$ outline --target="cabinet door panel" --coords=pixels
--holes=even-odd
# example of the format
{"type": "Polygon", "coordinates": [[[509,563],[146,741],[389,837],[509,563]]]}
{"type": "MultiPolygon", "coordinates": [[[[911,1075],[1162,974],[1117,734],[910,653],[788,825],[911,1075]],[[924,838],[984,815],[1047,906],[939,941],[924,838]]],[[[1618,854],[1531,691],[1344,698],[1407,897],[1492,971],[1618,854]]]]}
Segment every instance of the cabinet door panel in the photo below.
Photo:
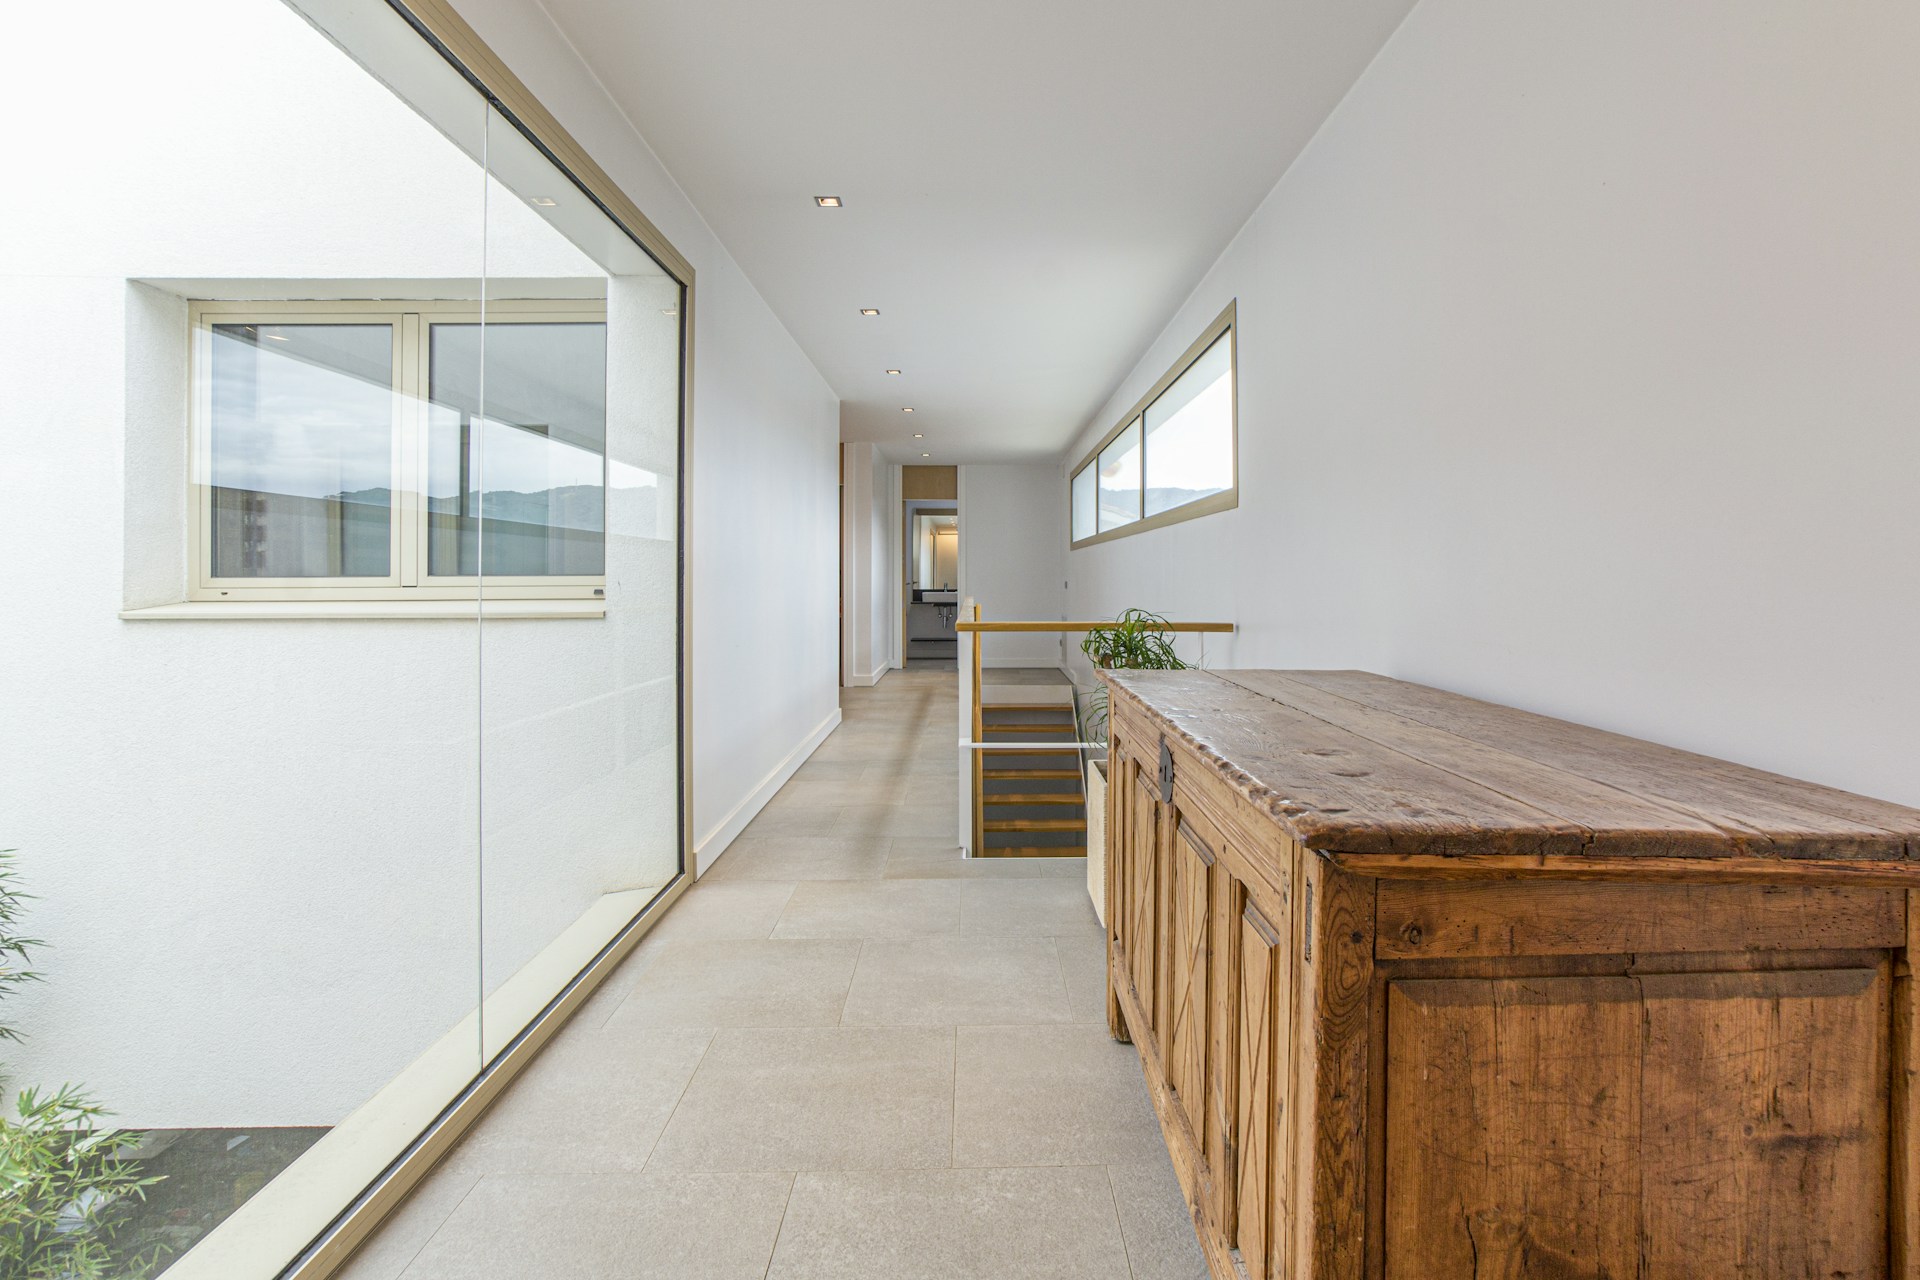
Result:
{"type": "Polygon", "coordinates": [[[1171,930],[1170,1020],[1165,1040],[1170,1080],[1194,1136],[1198,1153],[1208,1152],[1206,1121],[1206,1090],[1211,1003],[1211,921],[1213,854],[1195,839],[1186,823],[1177,824],[1172,855],[1173,879],[1171,930]]]}
{"type": "Polygon", "coordinates": [[[1235,1244],[1250,1280],[1262,1280],[1282,1273],[1276,1264],[1285,1252],[1272,1248],[1275,1239],[1283,1239],[1288,1210],[1286,1153],[1290,1150],[1283,1081],[1290,1052],[1290,1018],[1280,979],[1283,958],[1279,934],[1249,902],[1238,919],[1238,975],[1235,999],[1236,1049],[1234,1143],[1235,1244]]]}
{"type": "Polygon", "coordinates": [[[1129,759],[1131,777],[1125,793],[1128,797],[1127,841],[1128,931],[1127,955],[1136,998],[1148,1022],[1148,1034],[1157,1033],[1156,968],[1155,963],[1160,943],[1156,926],[1161,889],[1157,873],[1158,801],[1148,789],[1137,761],[1129,759]]]}
{"type": "Polygon", "coordinates": [[[1642,979],[1646,1010],[1644,1166],[1648,1280],[1680,1280],[1706,1276],[1883,1276],[1887,1270],[1888,1076],[1886,1050],[1890,1011],[1877,969],[1649,976],[1642,979]]]}
{"type": "Polygon", "coordinates": [[[1636,1276],[1638,1176],[1633,1154],[1639,1111],[1639,991],[1632,978],[1590,978],[1408,981],[1391,983],[1388,1014],[1386,1251],[1388,1280],[1476,1280],[1484,1275],[1636,1276]]]}
{"type": "Polygon", "coordinates": [[[1888,986],[1876,969],[1569,978],[1445,979],[1392,982],[1388,993],[1385,1248],[1387,1280],[1474,1280],[1483,1276],[1639,1277],[1643,1280],[1733,1280],[1737,1277],[1842,1275],[1867,1280],[1887,1275],[1888,986]]]}

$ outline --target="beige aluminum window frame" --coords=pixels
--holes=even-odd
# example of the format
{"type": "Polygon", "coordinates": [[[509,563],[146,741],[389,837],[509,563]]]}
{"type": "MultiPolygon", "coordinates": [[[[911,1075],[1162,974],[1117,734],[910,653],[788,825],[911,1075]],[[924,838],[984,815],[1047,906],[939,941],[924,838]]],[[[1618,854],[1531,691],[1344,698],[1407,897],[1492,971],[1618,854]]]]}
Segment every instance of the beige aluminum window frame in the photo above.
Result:
{"type": "MultiPolygon", "coordinates": [[[[201,301],[190,305],[189,525],[190,602],[309,602],[322,601],[443,602],[451,600],[605,600],[605,575],[487,576],[429,574],[427,553],[429,513],[425,495],[429,440],[427,384],[430,330],[435,323],[607,323],[605,302],[581,300],[507,300],[489,301],[352,300],[279,302],[201,301]],[[384,577],[220,578],[212,574],[211,393],[210,348],[215,324],[388,324],[393,330],[393,419],[391,487],[390,573],[384,577]]],[[[602,452],[602,486],[606,484],[606,457],[602,452]]]]}
{"type": "Polygon", "coordinates": [[[1238,387],[1236,314],[1237,300],[1230,302],[1168,370],[1069,471],[1067,478],[1070,549],[1076,550],[1235,508],[1238,504],[1238,387]],[[1226,489],[1149,516],[1143,511],[1148,463],[1148,440],[1144,419],[1149,408],[1217,341],[1224,337],[1229,344],[1229,371],[1232,381],[1231,410],[1232,484],[1226,489]],[[1081,539],[1071,537],[1072,488],[1074,480],[1090,467],[1096,466],[1101,453],[1138,420],[1141,424],[1140,484],[1137,499],[1138,519],[1107,531],[1099,529],[1100,496],[1097,475],[1095,481],[1095,533],[1081,539]]]}

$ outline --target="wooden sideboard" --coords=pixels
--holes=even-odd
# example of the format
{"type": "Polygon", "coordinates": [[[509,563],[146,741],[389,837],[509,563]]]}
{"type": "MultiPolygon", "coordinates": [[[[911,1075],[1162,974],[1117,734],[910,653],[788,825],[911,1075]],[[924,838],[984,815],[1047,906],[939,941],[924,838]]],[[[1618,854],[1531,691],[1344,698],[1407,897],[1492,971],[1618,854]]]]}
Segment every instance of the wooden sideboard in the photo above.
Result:
{"type": "Polygon", "coordinates": [[[1361,672],[1109,672],[1112,729],[1106,837],[1110,1028],[1135,1046],[1215,1280],[1675,1280],[1920,1277],[1920,1031],[1909,957],[1919,927],[1920,811],[1361,672]]]}

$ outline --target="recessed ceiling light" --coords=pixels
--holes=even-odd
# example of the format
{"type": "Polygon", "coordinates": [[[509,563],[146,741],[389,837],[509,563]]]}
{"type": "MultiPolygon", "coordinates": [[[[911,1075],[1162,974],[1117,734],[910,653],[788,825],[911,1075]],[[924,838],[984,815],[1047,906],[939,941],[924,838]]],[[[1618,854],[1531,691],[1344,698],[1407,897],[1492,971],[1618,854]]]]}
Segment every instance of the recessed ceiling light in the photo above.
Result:
{"type": "Polygon", "coordinates": [[[879,310],[874,308],[862,308],[859,313],[864,316],[875,317],[880,314],[879,310]]]}
{"type": "Polygon", "coordinates": [[[924,458],[930,458],[930,453],[923,452],[921,456],[924,458]]]}
{"type": "Polygon", "coordinates": [[[548,197],[540,196],[530,198],[530,203],[539,207],[548,208],[557,206],[557,201],[548,197]]]}
{"type": "Polygon", "coordinates": [[[836,196],[815,196],[817,206],[828,208],[834,208],[841,207],[842,202],[840,197],[836,196]]]}
{"type": "Polygon", "coordinates": [[[913,438],[918,439],[924,439],[924,433],[914,433],[913,438]]]}
{"type": "Polygon", "coordinates": [[[916,410],[912,407],[903,407],[901,411],[904,413],[912,413],[916,410]]]}
{"type": "Polygon", "coordinates": [[[901,374],[901,369],[888,369],[884,372],[889,375],[897,376],[901,374]]]}

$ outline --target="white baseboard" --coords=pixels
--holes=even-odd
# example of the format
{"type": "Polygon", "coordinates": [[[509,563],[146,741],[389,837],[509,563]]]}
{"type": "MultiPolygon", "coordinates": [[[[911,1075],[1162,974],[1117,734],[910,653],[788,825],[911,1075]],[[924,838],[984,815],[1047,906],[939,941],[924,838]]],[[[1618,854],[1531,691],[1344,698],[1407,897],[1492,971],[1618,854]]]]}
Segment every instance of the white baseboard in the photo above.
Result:
{"type": "Polygon", "coordinates": [[[891,664],[884,664],[865,674],[849,673],[845,679],[845,684],[849,687],[870,687],[878,684],[882,679],[892,668],[891,664]]]}
{"type": "Polygon", "coordinates": [[[842,722],[842,712],[837,706],[816,728],[769,772],[752,791],[703,837],[697,841],[693,850],[694,873],[697,879],[722,854],[835,728],[842,722]]]}

